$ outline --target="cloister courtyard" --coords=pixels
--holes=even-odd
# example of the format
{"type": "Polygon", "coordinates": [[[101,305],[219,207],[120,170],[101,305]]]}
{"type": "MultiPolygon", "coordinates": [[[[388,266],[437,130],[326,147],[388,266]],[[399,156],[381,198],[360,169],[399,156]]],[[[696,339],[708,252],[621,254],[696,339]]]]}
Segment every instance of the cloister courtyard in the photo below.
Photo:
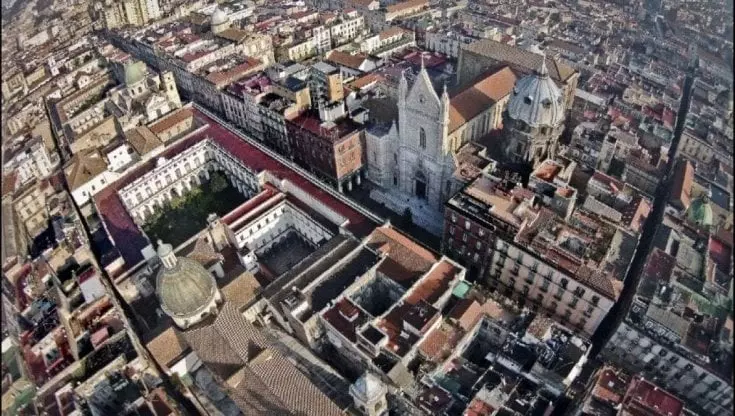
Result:
{"type": "Polygon", "coordinates": [[[200,186],[192,189],[183,195],[176,196],[161,209],[147,219],[142,228],[151,241],[163,240],[175,247],[183,243],[200,231],[207,225],[207,217],[213,213],[221,217],[246,201],[246,197],[239,192],[222,172],[213,172],[209,181],[205,182],[200,186]]]}

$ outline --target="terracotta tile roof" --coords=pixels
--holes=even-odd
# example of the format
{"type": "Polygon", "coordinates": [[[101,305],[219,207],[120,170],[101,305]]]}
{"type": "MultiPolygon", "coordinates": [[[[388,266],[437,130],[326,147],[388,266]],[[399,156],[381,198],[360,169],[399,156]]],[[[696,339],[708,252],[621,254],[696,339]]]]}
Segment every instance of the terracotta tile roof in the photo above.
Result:
{"type": "Polygon", "coordinates": [[[450,101],[451,105],[449,115],[450,120],[449,127],[449,133],[453,132],[482,112],[486,110],[500,100],[510,94],[517,80],[516,76],[509,67],[505,67],[490,75],[483,78],[454,96],[450,101]]]}
{"type": "Polygon", "coordinates": [[[418,347],[420,352],[424,354],[429,359],[435,362],[439,362],[446,358],[451,353],[451,349],[455,346],[460,337],[459,333],[455,328],[450,325],[444,323],[428,334],[422,343],[418,347]]]}
{"type": "Polygon", "coordinates": [[[459,274],[460,269],[446,261],[441,261],[422,279],[420,283],[413,287],[410,294],[406,298],[406,302],[412,304],[417,304],[422,300],[433,305],[449,288],[449,283],[459,274]]]}
{"type": "Polygon", "coordinates": [[[483,307],[476,300],[466,298],[459,301],[450,312],[449,317],[457,321],[457,323],[463,330],[468,331],[475,326],[475,325],[480,319],[483,313],[483,307]]]}
{"type": "Polygon", "coordinates": [[[216,88],[222,88],[251,74],[258,71],[262,68],[262,62],[256,58],[245,57],[244,62],[228,70],[223,71],[213,72],[206,76],[206,79],[210,82],[215,85],[216,88]]]}
{"type": "Polygon", "coordinates": [[[412,33],[400,27],[394,26],[391,27],[383,31],[378,34],[380,40],[382,41],[389,38],[400,35],[404,34],[408,34],[412,33]]]}
{"type": "Polygon", "coordinates": [[[682,209],[686,209],[689,207],[691,200],[691,194],[694,177],[694,166],[687,160],[680,160],[677,164],[672,180],[671,201],[680,204],[682,209]]]}
{"type": "Polygon", "coordinates": [[[367,316],[363,313],[347,298],[343,298],[333,307],[323,313],[323,319],[330,323],[333,327],[349,340],[354,343],[357,339],[355,330],[367,320],[367,316]],[[354,317],[352,322],[346,317],[354,317]]]}
{"type": "Polygon", "coordinates": [[[234,28],[228,28],[217,34],[216,36],[229,40],[236,43],[240,43],[246,39],[250,36],[249,32],[240,29],[234,28]]]}
{"type": "Polygon", "coordinates": [[[149,126],[151,132],[157,135],[159,135],[172,127],[189,118],[193,117],[193,109],[186,107],[184,107],[171,114],[149,126]]]}
{"type": "Polygon", "coordinates": [[[386,11],[389,13],[394,13],[399,12],[416,7],[422,6],[426,7],[430,6],[428,0],[412,0],[398,3],[386,7],[386,11]]]}
{"type": "Polygon", "coordinates": [[[635,414],[646,415],[651,414],[659,416],[678,416],[682,414],[684,406],[682,401],[668,392],[641,377],[637,376],[632,379],[623,401],[625,410],[633,410],[635,414]]]}
{"type": "Polygon", "coordinates": [[[591,393],[593,397],[610,404],[614,406],[620,403],[625,393],[625,389],[628,384],[628,381],[615,372],[609,367],[605,367],[600,374],[591,393]]]}
{"type": "Polygon", "coordinates": [[[216,252],[212,246],[207,240],[205,235],[201,235],[196,241],[193,249],[187,256],[187,257],[195,260],[201,264],[206,268],[210,267],[216,262],[224,260],[222,255],[216,252]]]}
{"type": "Polygon", "coordinates": [[[222,288],[221,291],[225,300],[231,303],[239,309],[249,304],[257,295],[261,290],[261,285],[252,273],[244,273],[243,275],[236,278],[231,282],[222,288]]]}
{"type": "Polygon", "coordinates": [[[475,397],[465,411],[463,416],[488,416],[492,415],[495,410],[492,406],[479,398],[475,397]]]}
{"type": "Polygon", "coordinates": [[[350,88],[359,90],[375,82],[380,82],[385,80],[385,77],[379,74],[375,73],[370,73],[363,76],[348,84],[350,88]]]}
{"type": "Polygon", "coordinates": [[[2,183],[2,196],[9,195],[13,194],[15,192],[17,179],[17,171],[13,171],[3,176],[2,183]]]}
{"type": "Polygon", "coordinates": [[[672,274],[677,260],[672,256],[658,248],[655,248],[649,255],[643,270],[643,279],[651,279],[660,280],[664,282],[668,281],[672,274]]]}
{"type": "Polygon", "coordinates": [[[146,344],[146,346],[153,358],[162,366],[167,368],[175,363],[175,360],[180,357],[188,348],[188,346],[173,327],[171,326],[146,344]]]}
{"type": "Polygon", "coordinates": [[[377,270],[408,288],[423,274],[427,272],[438,259],[436,255],[412,241],[407,237],[389,226],[381,226],[374,231],[369,240],[368,244],[371,248],[376,249],[387,256],[377,270]]]}
{"type": "Polygon", "coordinates": [[[143,156],[162,145],[161,141],[147,126],[140,126],[125,133],[126,138],[127,140],[139,155],[143,156]]]}
{"type": "MultiPolygon", "coordinates": [[[[524,72],[529,72],[537,70],[541,67],[543,56],[514,46],[504,44],[488,39],[484,39],[462,47],[464,50],[490,58],[508,65],[524,72]]],[[[549,74],[553,79],[560,82],[564,82],[576,72],[573,68],[565,64],[554,58],[547,58],[547,65],[549,74]]]]}
{"type": "Polygon", "coordinates": [[[69,165],[64,169],[70,189],[74,190],[85,184],[98,175],[107,170],[107,164],[101,154],[97,149],[86,153],[74,155],[69,165]]]}
{"type": "Polygon", "coordinates": [[[311,416],[342,416],[343,413],[340,408],[318,389],[311,380],[302,373],[288,360],[280,353],[274,349],[265,349],[260,355],[250,362],[249,366],[252,370],[263,382],[272,393],[284,404],[285,410],[292,414],[311,416]]]}
{"type": "Polygon", "coordinates": [[[367,58],[368,60],[368,56],[363,54],[357,54],[353,55],[348,53],[337,50],[333,50],[325,57],[329,62],[352,69],[356,70],[360,70],[360,67],[367,58]]]}

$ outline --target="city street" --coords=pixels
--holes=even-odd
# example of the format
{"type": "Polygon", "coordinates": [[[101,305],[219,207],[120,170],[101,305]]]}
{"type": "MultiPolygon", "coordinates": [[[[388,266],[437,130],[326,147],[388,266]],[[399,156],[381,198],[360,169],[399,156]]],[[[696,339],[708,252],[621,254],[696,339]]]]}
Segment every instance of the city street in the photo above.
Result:
{"type": "Polygon", "coordinates": [[[669,194],[669,182],[674,164],[678,144],[683,131],[689,106],[693,80],[691,71],[686,77],[675,129],[669,153],[669,158],[664,179],[659,185],[653,203],[653,208],[643,227],[639,243],[624,280],[624,287],[617,302],[600,324],[591,340],[593,344],[591,355],[596,356],[604,346],[624,319],[632,303],[647,256],[652,247],[652,242],[659,225],[662,221],[669,194]]]}

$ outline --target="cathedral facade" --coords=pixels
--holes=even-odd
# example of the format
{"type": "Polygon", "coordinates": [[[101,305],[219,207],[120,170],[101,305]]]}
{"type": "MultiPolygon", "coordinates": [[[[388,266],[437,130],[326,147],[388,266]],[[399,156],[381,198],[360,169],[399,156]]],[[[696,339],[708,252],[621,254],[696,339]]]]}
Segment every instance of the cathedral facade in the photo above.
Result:
{"type": "Polygon", "coordinates": [[[368,129],[366,137],[369,179],[391,197],[386,205],[395,211],[417,206],[441,213],[443,205],[469,178],[459,172],[464,162],[458,156],[460,148],[502,125],[502,112],[515,82],[515,76],[509,68],[504,68],[479,80],[450,98],[445,86],[441,95],[436,91],[423,65],[411,86],[403,73],[400,78],[397,96],[397,119],[382,128],[368,129]]]}

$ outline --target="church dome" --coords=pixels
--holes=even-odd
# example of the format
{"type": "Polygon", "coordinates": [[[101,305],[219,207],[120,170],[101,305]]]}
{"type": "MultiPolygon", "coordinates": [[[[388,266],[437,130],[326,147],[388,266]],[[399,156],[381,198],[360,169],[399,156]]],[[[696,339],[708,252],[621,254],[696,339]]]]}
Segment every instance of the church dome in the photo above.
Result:
{"type": "Polygon", "coordinates": [[[125,82],[126,86],[130,86],[137,83],[141,81],[145,78],[146,72],[146,68],[145,63],[139,61],[135,62],[125,66],[125,82]]]}
{"type": "Polygon", "coordinates": [[[163,311],[176,320],[195,320],[213,304],[217,296],[217,287],[213,276],[201,264],[194,260],[185,257],[177,258],[173,252],[173,247],[169,244],[164,244],[159,239],[157,254],[161,258],[163,265],[158,273],[156,281],[156,289],[163,311]]]}
{"type": "Polygon", "coordinates": [[[556,127],[565,119],[564,98],[561,90],[550,77],[544,60],[540,70],[517,81],[507,106],[508,115],[511,119],[521,121],[532,127],[556,127]]]}
{"type": "Polygon", "coordinates": [[[213,26],[217,26],[228,23],[229,19],[227,13],[218,7],[217,7],[212,15],[211,20],[211,25],[213,26]]]}
{"type": "Polygon", "coordinates": [[[685,214],[690,222],[703,226],[712,226],[713,222],[713,211],[708,196],[703,196],[692,201],[685,214]]]}
{"type": "Polygon", "coordinates": [[[386,390],[385,386],[379,378],[367,371],[363,376],[358,379],[350,388],[352,395],[362,401],[367,403],[375,401],[385,394],[386,390]]]}

